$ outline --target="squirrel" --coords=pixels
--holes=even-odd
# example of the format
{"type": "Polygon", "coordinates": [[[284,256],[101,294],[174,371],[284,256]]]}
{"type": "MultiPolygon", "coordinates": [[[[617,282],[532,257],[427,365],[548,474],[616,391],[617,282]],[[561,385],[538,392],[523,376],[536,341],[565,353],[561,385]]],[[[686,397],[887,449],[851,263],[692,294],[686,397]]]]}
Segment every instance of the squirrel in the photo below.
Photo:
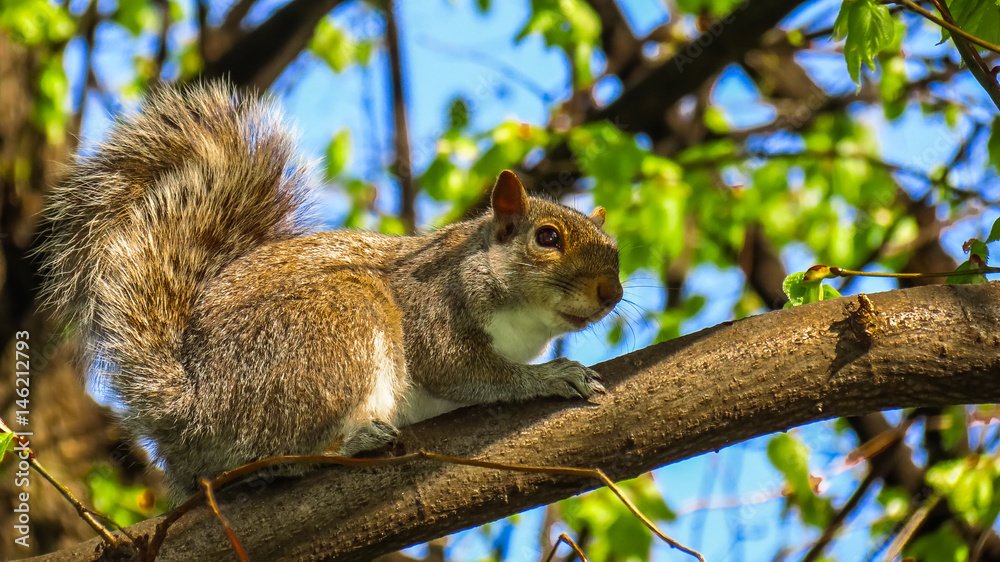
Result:
{"type": "Polygon", "coordinates": [[[273,102],[241,94],[228,84],[210,83],[183,88],[163,87],[144,100],[138,112],[115,121],[108,138],[92,154],[77,156],[64,181],[51,189],[43,216],[45,234],[42,295],[59,321],[73,326],[82,339],[82,361],[104,380],[122,406],[121,420],[128,433],[151,442],[172,501],[196,491],[198,477],[211,478],[231,468],[270,456],[325,454],[352,456],[391,445],[401,427],[461,406],[553,396],[586,398],[604,390],[596,371],[564,358],[529,365],[558,334],[581,330],[607,315],[622,298],[617,242],[602,230],[607,213],[600,207],[588,215],[527,194],[514,172],[502,171],[493,188],[489,212],[420,236],[393,236],[345,230],[309,232],[311,175],[273,102]]]}

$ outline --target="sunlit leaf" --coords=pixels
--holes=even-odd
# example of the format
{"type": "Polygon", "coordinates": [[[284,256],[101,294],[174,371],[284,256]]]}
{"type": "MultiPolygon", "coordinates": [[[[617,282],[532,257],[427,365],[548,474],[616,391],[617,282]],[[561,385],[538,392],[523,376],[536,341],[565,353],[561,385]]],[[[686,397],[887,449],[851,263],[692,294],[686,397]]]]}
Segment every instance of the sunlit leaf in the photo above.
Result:
{"type": "Polygon", "coordinates": [[[874,57],[891,44],[894,38],[895,28],[888,7],[874,0],[845,0],[834,26],[834,40],[846,38],[844,52],[849,72],[855,82],[860,84],[860,69],[863,63],[871,69],[875,68],[874,57]]]}
{"type": "Polygon", "coordinates": [[[342,171],[348,160],[350,154],[351,140],[350,130],[345,128],[338,132],[331,140],[327,148],[326,157],[326,176],[329,180],[335,177],[342,171]]]}

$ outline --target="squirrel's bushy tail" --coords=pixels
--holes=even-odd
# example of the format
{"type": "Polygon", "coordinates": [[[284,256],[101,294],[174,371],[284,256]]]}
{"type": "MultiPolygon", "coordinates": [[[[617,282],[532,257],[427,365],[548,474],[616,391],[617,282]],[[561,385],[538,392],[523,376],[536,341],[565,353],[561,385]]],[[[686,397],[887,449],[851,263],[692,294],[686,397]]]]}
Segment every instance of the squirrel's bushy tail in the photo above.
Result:
{"type": "Polygon", "coordinates": [[[298,234],[303,229],[307,196],[305,167],[295,158],[293,140],[280,124],[280,114],[268,103],[237,94],[230,86],[220,84],[195,86],[184,90],[164,88],[146,99],[138,113],[119,120],[94,155],[78,157],[63,183],[52,190],[45,212],[44,277],[43,295],[60,320],[69,321],[84,341],[84,360],[103,374],[126,407],[125,419],[140,423],[129,428],[148,437],[171,426],[183,413],[188,397],[180,350],[189,315],[205,284],[230,262],[262,245],[298,234]]]}

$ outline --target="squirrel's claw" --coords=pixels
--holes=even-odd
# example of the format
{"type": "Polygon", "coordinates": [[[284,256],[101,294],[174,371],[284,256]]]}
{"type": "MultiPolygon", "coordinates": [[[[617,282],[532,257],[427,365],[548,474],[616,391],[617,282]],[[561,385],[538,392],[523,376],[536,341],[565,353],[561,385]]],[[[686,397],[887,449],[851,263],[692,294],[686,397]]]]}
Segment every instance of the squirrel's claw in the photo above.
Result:
{"type": "Polygon", "coordinates": [[[607,389],[603,386],[600,376],[595,374],[588,382],[589,385],[593,392],[601,394],[607,394],[607,389]]]}
{"type": "Polygon", "coordinates": [[[606,390],[601,381],[600,375],[595,371],[577,362],[564,358],[558,358],[550,362],[536,367],[543,369],[545,373],[545,378],[549,380],[553,386],[547,393],[564,396],[568,398],[581,398],[588,399],[596,393],[605,394],[606,390]]]}

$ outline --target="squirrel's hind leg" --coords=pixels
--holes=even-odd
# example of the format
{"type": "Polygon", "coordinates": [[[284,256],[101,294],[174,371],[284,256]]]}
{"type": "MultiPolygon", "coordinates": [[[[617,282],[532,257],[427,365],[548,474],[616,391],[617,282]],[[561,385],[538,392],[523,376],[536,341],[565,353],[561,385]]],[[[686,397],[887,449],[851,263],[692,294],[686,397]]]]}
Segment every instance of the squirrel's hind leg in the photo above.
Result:
{"type": "Polygon", "coordinates": [[[378,450],[395,441],[400,431],[389,423],[380,420],[376,420],[366,425],[359,427],[343,441],[340,446],[331,452],[339,456],[352,457],[360,453],[378,450]]]}
{"type": "Polygon", "coordinates": [[[352,372],[361,395],[347,415],[341,428],[340,439],[330,447],[329,453],[349,457],[363,452],[381,449],[395,441],[400,431],[392,424],[404,394],[410,385],[406,367],[401,316],[388,290],[380,280],[374,278],[366,280],[351,279],[337,288],[347,301],[354,300],[364,316],[350,319],[347,330],[361,331],[355,334],[349,357],[345,357],[344,369],[352,372]]]}

